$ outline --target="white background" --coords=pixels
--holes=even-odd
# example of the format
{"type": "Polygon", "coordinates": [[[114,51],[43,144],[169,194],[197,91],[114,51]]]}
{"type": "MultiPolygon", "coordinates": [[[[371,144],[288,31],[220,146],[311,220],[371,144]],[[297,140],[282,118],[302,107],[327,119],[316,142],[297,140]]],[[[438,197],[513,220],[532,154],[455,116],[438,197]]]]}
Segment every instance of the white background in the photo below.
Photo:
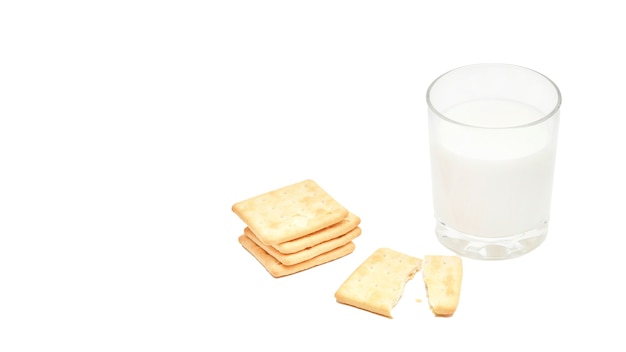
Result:
{"type": "Polygon", "coordinates": [[[523,350],[543,348],[622,351],[625,305],[623,242],[624,196],[624,97],[626,76],[623,11],[611,1],[332,1],[48,1],[3,1],[0,7],[0,351],[172,351],[445,350],[523,350]],[[408,284],[392,320],[334,302],[334,292],[347,276],[378,247],[388,247],[417,256],[449,253],[435,240],[430,190],[425,93],[430,82],[448,69],[477,62],[507,62],[532,68],[547,75],[561,88],[563,99],[550,233],[543,245],[523,258],[497,262],[466,261],[461,303],[453,318],[434,318],[428,308],[420,274],[408,284]],[[234,202],[308,178],[314,179],[343,205],[362,218],[362,235],[355,241],[357,250],[345,258],[290,276],[274,280],[237,241],[244,225],[230,209],[234,202]]]}

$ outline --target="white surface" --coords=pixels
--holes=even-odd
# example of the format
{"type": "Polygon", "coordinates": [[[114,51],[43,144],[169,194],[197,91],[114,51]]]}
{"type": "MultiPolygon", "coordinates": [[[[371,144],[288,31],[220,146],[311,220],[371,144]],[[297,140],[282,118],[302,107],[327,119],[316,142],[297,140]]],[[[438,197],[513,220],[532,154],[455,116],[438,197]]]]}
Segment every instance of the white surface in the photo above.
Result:
{"type": "Polygon", "coordinates": [[[190,2],[26,2],[11,1],[0,4],[0,351],[136,351],[307,350],[449,350],[461,348],[524,350],[549,345],[562,349],[625,350],[622,321],[626,312],[622,247],[624,207],[623,108],[626,55],[621,46],[626,25],[617,6],[607,1],[579,5],[571,2],[397,2],[326,1],[190,2]],[[336,303],[333,294],[350,272],[378,247],[387,246],[410,254],[447,253],[435,240],[430,190],[425,93],[430,82],[448,69],[475,62],[506,62],[533,68],[553,79],[563,93],[551,228],[545,243],[528,256],[505,262],[466,261],[461,303],[454,318],[436,319],[428,311],[420,276],[408,284],[391,320],[336,303]],[[355,252],[341,260],[285,278],[273,279],[236,241],[244,226],[229,208],[234,202],[308,177],[315,180],[364,221],[355,252]]]}

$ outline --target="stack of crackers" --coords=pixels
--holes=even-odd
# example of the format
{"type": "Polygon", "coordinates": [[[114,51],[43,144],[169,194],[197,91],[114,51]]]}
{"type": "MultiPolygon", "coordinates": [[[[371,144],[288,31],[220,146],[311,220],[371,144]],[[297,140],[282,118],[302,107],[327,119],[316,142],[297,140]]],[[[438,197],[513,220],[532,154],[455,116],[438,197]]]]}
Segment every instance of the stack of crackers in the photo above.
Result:
{"type": "Polygon", "coordinates": [[[361,235],[360,218],[346,209],[311,179],[281,188],[238,202],[232,206],[232,210],[246,225],[239,239],[240,244],[257,259],[273,277],[281,277],[305,270],[345,256],[353,252],[355,248],[353,240],[361,235]]]}

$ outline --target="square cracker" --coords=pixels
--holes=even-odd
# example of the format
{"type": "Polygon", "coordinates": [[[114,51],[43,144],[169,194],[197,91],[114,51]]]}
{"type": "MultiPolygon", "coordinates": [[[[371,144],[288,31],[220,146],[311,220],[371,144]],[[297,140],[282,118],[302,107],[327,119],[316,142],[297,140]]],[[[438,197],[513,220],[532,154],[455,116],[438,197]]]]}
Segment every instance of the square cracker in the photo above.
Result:
{"type": "Polygon", "coordinates": [[[278,252],[274,247],[265,245],[248,229],[244,229],[244,234],[269,254],[280,261],[283,265],[294,265],[305,261],[336,248],[346,244],[356,238],[361,234],[361,229],[357,227],[343,235],[295,253],[285,254],[278,252]]]}
{"type": "Polygon", "coordinates": [[[459,302],[462,278],[463,274],[462,261],[460,257],[455,256],[426,255],[424,259],[422,276],[425,284],[430,307],[433,313],[437,316],[450,316],[454,314],[459,302]]]}
{"type": "Polygon", "coordinates": [[[298,252],[326,241],[336,238],[345,234],[359,225],[361,221],[360,217],[350,212],[349,212],[347,216],[339,222],[308,235],[289,241],[272,245],[275,249],[281,253],[288,254],[298,252]]]}
{"type": "Polygon", "coordinates": [[[292,240],[314,232],[339,222],[348,215],[348,211],[312,180],[307,180],[271,191],[237,203],[232,206],[232,211],[239,216],[263,243],[271,245],[292,240]]]}
{"type": "Polygon", "coordinates": [[[391,318],[391,310],[397,304],[403,293],[405,285],[421,268],[422,260],[387,248],[380,248],[364,261],[348,278],[335,293],[335,297],[338,302],[349,305],[391,318]]]}
{"type": "Polygon", "coordinates": [[[355,244],[351,242],[298,264],[287,266],[282,263],[270,255],[257,245],[245,235],[240,235],[239,241],[243,247],[255,257],[265,268],[270,274],[276,278],[293,274],[337,259],[347,255],[353,252],[355,248],[355,244]]]}

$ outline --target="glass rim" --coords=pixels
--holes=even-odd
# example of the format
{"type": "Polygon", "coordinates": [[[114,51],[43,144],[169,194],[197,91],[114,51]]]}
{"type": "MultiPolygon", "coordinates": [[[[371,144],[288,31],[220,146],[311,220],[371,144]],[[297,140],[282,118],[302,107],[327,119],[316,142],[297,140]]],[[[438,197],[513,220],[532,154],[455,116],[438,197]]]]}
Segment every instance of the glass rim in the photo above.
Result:
{"type": "Polygon", "coordinates": [[[429,86],[426,93],[426,99],[429,109],[440,118],[454,124],[467,127],[481,129],[512,129],[523,128],[539,124],[555,116],[560,109],[562,98],[560,90],[556,84],[547,76],[535,70],[520,65],[501,63],[477,63],[462,66],[452,69],[438,76],[429,86]],[[554,89],[556,91],[557,97],[555,105],[551,111],[544,116],[526,124],[501,127],[486,127],[463,123],[450,118],[435,108],[431,101],[431,90],[440,79],[455,71],[472,67],[477,67],[480,66],[497,66],[522,69],[531,72],[544,78],[554,89]]]}

